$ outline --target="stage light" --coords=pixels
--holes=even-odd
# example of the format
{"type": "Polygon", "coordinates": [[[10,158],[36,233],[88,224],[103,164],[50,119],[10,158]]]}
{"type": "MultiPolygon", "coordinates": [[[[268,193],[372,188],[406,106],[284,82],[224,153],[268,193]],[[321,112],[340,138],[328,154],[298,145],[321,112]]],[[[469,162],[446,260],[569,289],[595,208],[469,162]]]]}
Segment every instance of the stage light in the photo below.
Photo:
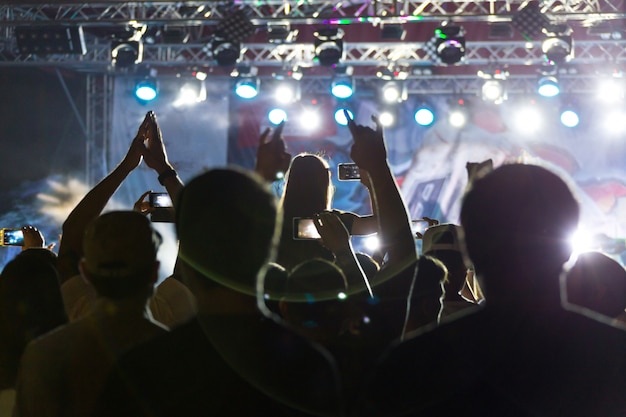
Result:
{"type": "Polygon", "coordinates": [[[596,97],[601,101],[607,104],[615,104],[619,102],[624,99],[625,88],[625,84],[623,79],[618,77],[610,76],[602,79],[598,81],[596,97]]]}
{"type": "Polygon", "coordinates": [[[424,106],[417,109],[415,113],[414,118],[417,123],[422,126],[427,126],[431,125],[434,121],[435,117],[433,110],[428,107],[424,106]]]}
{"type": "Polygon", "coordinates": [[[315,55],[321,66],[330,66],[338,64],[343,57],[343,41],[344,31],[339,28],[327,27],[317,30],[314,34],[314,49],[315,55]]]}
{"type": "Polygon", "coordinates": [[[28,54],[32,53],[40,55],[57,54],[77,54],[84,55],[86,52],[86,48],[82,26],[44,26],[32,25],[30,26],[17,26],[14,30],[18,50],[24,54],[28,54]]]}
{"type": "Polygon", "coordinates": [[[274,93],[274,99],[279,103],[284,104],[288,104],[294,102],[298,100],[300,96],[299,85],[295,82],[286,80],[278,82],[275,88],[274,93]]]}
{"type": "Polygon", "coordinates": [[[451,126],[458,128],[465,126],[469,119],[469,113],[464,99],[459,99],[450,106],[448,116],[448,121],[451,126]]]}
{"type": "Polygon", "coordinates": [[[275,44],[279,44],[292,43],[296,41],[297,36],[299,32],[297,29],[292,30],[289,22],[267,22],[267,39],[269,43],[275,44]]]}
{"type": "Polygon", "coordinates": [[[178,107],[183,106],[190,105],[206,101],[206,87],[204,82],[194,78],[187,81],[181,86],[179,94],[177,98],[173,103],[174,107],[178,107]]]}
{"type": "MultiPolygon", "coordinates": [[[[345,116],[344,112],[344,108],[340,108],[335,111],[334,118],[337,123],[342,126],[347,126],[348,122],[348,121],[345,116]]],[[[351,119],[355,118],[354,117],[353,112],[348,109],[346,109],[351,119]]]]}
{"type": "Polygon", "coordinates": [[[623,123],[623,120],[626,120],[626,111],[622,109],[615,108],[611,109],[603,115],[602,125],[605,131],[611,135],[618,137],[621,137],[626,131],[626,124],[623,123]]]}
{"type": "Polygon", "coordinates": [[[537,90],[538,94],[544,97],[548,97],[548,98],[557,96],[560,92],[559,84],[557,78],[553,76],[543,76],[539,81],[537,90]]]}
{"type": "Polygon", "coordinates": [[[523,134],[530,135],[538,132],[543,126],[543,115],[535,104],[528,104],[522,106],[513,112],[514,117],[513,122],[516,130],[523,134]]]}
{"type": "Polygon", "coordinates": [[[135,89],[135,94],[136,98],[142,102],[146,103],[151,101],[157,98],[158,94],[158,90],[156,81],[152,79],[146,79],[137,83],[135,89]]]}
{"type": "Polygon", "coordinates": [[[383,86],[382,91],[382,96],[385,102],[390,103],[394,103],[398,102],[402,100],[402,91],[401,87],[398,83],[394,82],[388,82],[383,86]]]}
{"type": "Polygon", "coordinates": [[[574,109],[570,108],[565,108],[561,113],[560,118],[561,122],[564,126],[572,128],[578,126],[578,125],[580,121],[579,117],[577,113],[574,109]]]}
{"type": "Polygon", "coordinates": [[[283,121],[287,119],[287,114],[284,109],[278,108],[274,108],[268,112],[268,119],[273,125],[277,125],[281,123],[283,121]]]}
{"type": "Polygon", "coordinates": [[[465,57],[465,38],[463,34],[463,29],[459,26],[448,25],[439,27],[435,31],[435,43],[437,55],[443,64],[452,65],[459,63],[465,57]]]}
{"type": "Polygon", "coordinates": [[[140,40],[113,40],[111,44],[111,51],[112,65],[117,68],[127,68],[142,62],[143,56],[143,42],[140,40]]]}
{"type": "Polygon", "coordinates": [[[300,128],[306,131],[311,132],[317,130],[322,120],[318,111],[314,109],[308,108],[310,109],[305,109],[301,112],[299,120],[300,128]]]}
{"type": "Polygon", "coordinates": [[[553,35],[550,36],[542,42],[542,51],[548,61],[557,64],[561,64],[571,59],[573,54],[572,42],[572,37],[567,35],[553,35]]]}
{"type": "Polygon", "coordinates": [[[392,126],[395,122],[395,118],[394,113],[388,110],[384,110],[383,112],[382,110],[378,116],[378,119],[380,123],[383,127],[388,127],[392,126]]]}
{"type": "Polygon", "coordinates": [[[333,96],[339,99],[347,99],[351,97],[354,92],[354,88],[352,79],[348,77],[344,77],[336,79],[332,82],[331,87],[331,92],[333,96]]]}
{"type": "Polygon", "coordinates": [[[218,65],[224,67],[233,67],[240,58],[241,51],[241,47],[239,42],[230,41],[230,40],[216,36],[211,43],[211,52],[218,65]]]}
{"type": "Polygon", "coordinates": [[[235,92],[238,97],[245,99],[252,99],[258,95],[259,82],[258,78],[254,77],[245,77],[240,79],[236,83],[235,88],[235,92]]]}
{"type": "Polygon", "coordinates": [[[502,82],[503,81],[491,79],[493,80],[485,80],[482,86],[482,98],[484,101],[491,102],[495,104],[501,104],[504,100],[506,96],[504,86],[502,82]]]}

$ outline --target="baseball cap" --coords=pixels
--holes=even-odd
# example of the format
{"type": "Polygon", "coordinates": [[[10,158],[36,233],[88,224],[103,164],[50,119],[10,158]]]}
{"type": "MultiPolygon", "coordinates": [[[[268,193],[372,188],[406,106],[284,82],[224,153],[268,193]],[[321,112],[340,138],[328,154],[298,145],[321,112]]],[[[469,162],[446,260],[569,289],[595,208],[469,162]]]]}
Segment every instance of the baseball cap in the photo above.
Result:
{"type": "Polygon", "coordinates": [[[149,220],[141,214],[131,211],[114,211],[102,215],[94,220],[86,229],[83,244],[84,257],[88,271],[100,277],[126,277],[145,270],[153,266],[158,249],[162,241],[160,234],[153,228],[149,220]]]}
{"type": "Polygon", "coordinates": [[[460,252],[462,252],[461,246],[459,240],[459,232],[462,227],[452,224],[439,224],[430,227],[425,230],[422,240],[422,254],[426,254],[433,251],[446,250],[450,250],[460,252]]]}

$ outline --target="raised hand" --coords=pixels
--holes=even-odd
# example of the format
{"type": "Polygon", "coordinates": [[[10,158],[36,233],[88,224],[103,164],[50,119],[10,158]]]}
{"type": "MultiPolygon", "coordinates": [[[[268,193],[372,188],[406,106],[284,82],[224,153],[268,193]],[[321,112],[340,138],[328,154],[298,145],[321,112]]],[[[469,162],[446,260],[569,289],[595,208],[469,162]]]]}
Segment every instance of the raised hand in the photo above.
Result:
{"type": "Polygon", "coordinates": [[[289,167],[292,155],[286,152],[286,148],[282,133],[285,121],[282,121],[275,129],[269,140],[268,140],[271,130],[270,128],[265,129],[260,138],[257,153],[255,171],[263,177],[267,182],[272,182],[279,178],[280,175],[285,173],[289,167]]]}
{"type": "Polygon", "coordinates": [[[320,213],[313,216],[315,226],[321,236],[323,245],[325,246],[335,254],[351,250],[350,239],[350,235],[348,231],[338,215],[334,212],[327,211],[320,213]]]}
{"type": "Polygon", "coordinates": [[[22,251],[31,248],[41,248],[45,247],[45,240],[43,234],[35,227],[30,225],[22,227],[22,230],[24,238],[24,243],[22,247],[22,251]]]}
{"type": "Polygon", "coordinates": [[[149,127],[150,121],[149,114],[148,112],[139,128],[135,137],[132,141],[127,153],[121,162],[120,165],[124,167],[129,171],[131,171],[137,167],[141,162],[144,149],[144,143],[149,133],[149,127]]]}
{"type": "Polygon", "coordinates": [[[157,121],[156,115],[150,110],[147,115],[148,123],[148,127],[143,150],[143,156],[144,160],[148,166],[160,174],[173,168],[172,167],[169,161],[162,137],[162,133],[157,121]]]}
{"type": "Polygon", "coordinates": [[[356,124],[345,109],[344,113],[348,121],[348,127],[352,135],[354,142],[350,155],[353,161],[362,169],[369,171],[376,170],[377,168],[386,167],[387,153],[384,141],[382,126],[376,116],[372,116],[372,120],[375,124],[375,129],[369,127],[356,124]]]}

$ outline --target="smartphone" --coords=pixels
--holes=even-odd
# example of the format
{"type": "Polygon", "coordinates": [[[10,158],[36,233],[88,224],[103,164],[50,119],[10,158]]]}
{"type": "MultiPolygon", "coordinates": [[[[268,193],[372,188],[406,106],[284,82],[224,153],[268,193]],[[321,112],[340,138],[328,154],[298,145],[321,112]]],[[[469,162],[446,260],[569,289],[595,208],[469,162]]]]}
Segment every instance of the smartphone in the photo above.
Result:
{"type": "Polygon", "coordinates": [[[168,193],[158,193],[154,192],[149,194],[149,201],[150,207],[157,208],[166,208],[173,207],[172,201],[168,193]]]}
{"type": "Polygon", "coordinates": [[[24,246],[24,237],[22,229],[14,228],[4,228],[0,230],[0,246],[24,246]]]}
{"type": "Polygon", "coordinates": [[[293,218],[293,239],[297,240],[301,240],[322,239],[316,227],[312,218],[299,218],[295,217],[297,218],[293,218]]]}
{"type": "Polygon", "coordinates": [[[345,181],[360,180],[361,177],[359,167],[354,163],[339,163],[338,166],[338,179],[341,181],[345,181]]]}

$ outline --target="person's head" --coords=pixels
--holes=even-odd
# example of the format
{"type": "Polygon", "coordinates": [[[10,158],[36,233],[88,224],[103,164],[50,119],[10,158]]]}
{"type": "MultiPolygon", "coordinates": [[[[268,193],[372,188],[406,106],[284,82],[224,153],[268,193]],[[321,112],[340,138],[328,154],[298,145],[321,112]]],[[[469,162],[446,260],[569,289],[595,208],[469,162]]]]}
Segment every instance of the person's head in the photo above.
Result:
{"type": "Polygon", "coordinates": [[[43,248],[32,248],[22,252],[7,264],[0,275],[0,341],[0,390],[14,385],[20,357],[26,345],[33,339],[66,323],[67,319],[61,294],[58,275],[54,265],[56,261],[56,257],[53,252],[43,248]]]}
{"type": "Polygon", "coordinates": [[[282,205],[284,216],[299,217],[309,217],[315,214],[329,209],[331,203],[333,191],[329,166],[327,161],[318,155],[303,153],[294,157],[286,176],[284,189],[282,199],[282,205]]]}
{"type": "Polygon", "coordinates": [[[162,240],[160,235],[153,228],[150,222],[145,216],[133,211],[115,211],[101,215],[89,224],[85,232],[83,243],[83,258],[80,263],[81,274],[91,283],[99,296],[115,300],[138,296],[150,296],[158,277],[159,262],[157,260],[157,252],[162,240]]]}
{"type": "Polygon", "coordinates": [[[624,312],[626,308],[626,269],[615,260],[600,252],[588,252],[579,254],[574,264],[563,276],[565,285],[565,302],[584,307],[609,317],[616,317],[624,312]]]}
{"type": "Polygon", "coordinates": [[[447,279],[445,284],[447,291],[457,295],[465,283],[467,267],[464,260],[464,250],[461,244],[460,236],[462,232],[461,227],[453,224],[439,224],[427,228],[423,235],[422,242],[422,254],[430,256],[437,259],[443,263],[448,271],[447,279]]]}
{"type": "Polygon", "coordinates": [[[464,199],[461,212],[461,223],[464,230],[466,248],[483,287],[487,301],[494,296],[540,297],[547,294],[552,297],[559,292],[558,276],[564,263],[571,255],[570,237],[577,226],[579,215],[579,205],[567,185],[560,177],[544,168],[532,165],[511,164],[502,166],[476,181],[464,199]]]}
{"type": "Polygon", "coordinates": [[[346,323],[348,310],[347,305],[347,282],[344,274],[336,265],[328,261],[320,259],[313,259],[300,264],[292,271],[288,277],[285,296],[280,303],[281,314],[284,319],[320,343],[329,343],[339,336],[346,323]]]}
{"type": "Polygon", "coordinates": [[[176,226],[178,238],[180,243],[179,256],[192,270],[184,268],[188,272],[186,281],[195,270],[195,274],[203,283],[204,287],[220,285],[255,297],[257,276],[262,267],[273,260],[280,225],[275,198],[269,189],[257,175],[242,169],[232,167],[228,168],[213,169],[194,178],[183,188],[179,196],[176,212],[176,226]]]}

